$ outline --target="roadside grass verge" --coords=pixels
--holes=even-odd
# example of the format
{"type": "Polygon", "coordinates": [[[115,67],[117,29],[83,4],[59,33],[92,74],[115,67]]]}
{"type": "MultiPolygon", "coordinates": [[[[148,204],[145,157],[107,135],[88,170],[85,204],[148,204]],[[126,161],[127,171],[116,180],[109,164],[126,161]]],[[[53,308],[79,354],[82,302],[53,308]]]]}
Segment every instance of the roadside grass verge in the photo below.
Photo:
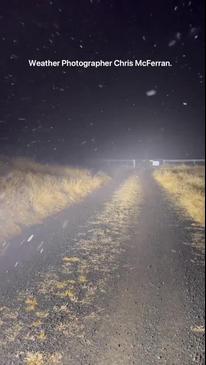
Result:
{"type": "MultiPolygon", "coordinates": [[[[95,212],[85,226],[76,233],[75,244],[72,248],[69,244],[63,250],[59,250],[54,258],[50,260],[49,265],[42,265],[27,277],[25,283],[12,293],[7,291],[1,296],[0,307],[0,358],[3,364],[17,364],[34,365],[59,365],[68,364],[68,354],[71,361],[76,364],[78,348],[82,351],[89,346],[92,350],[93,344],[89,337],[93,328],[97,328],[98,324],[106,313],[105,299],[113,293],[110,284],[111,280],[119,280],[121,258],[127,254],[127,245],[131,244],[134,233],[133,229],[138,220],[143,193],[140,180],[135,176],[129,176],[118,188],[100,210],[95,212]],[[17,342],[18,346],[14,346],[17,342]]],[[[12,289],[19,279],[12,281],[12,289]]],[[[127,266],[127,270],[133,268],[127,266]]]]}
{"type": "Polygon", "coordinates": [[[185,211],[191,218],[202,226],[206,225],[205,224],[205,171],[204,167],[196,166],[184,166],[174,167],[169,166],[158,169],[154,171],[154,176],[158,183],[162,186],[168,191],[175,202],[185,210],[185,211]]]}
{"type": "Polygon", "coordinates": [[[41,223],[43,219],[51,215],[60,211],[74,203],[79,201],[85,197],[90,193],[100,187],[108,181],[109,177],[103,174],[99,175],[92,175],[89,170],[55,165],[46,165],[37,163],[31,160],[20,158],[14,159],[3,159],[0,163],[0,248],[3,241],[15,235],[20,234],[23,228],[34,224],[41,223]]]}

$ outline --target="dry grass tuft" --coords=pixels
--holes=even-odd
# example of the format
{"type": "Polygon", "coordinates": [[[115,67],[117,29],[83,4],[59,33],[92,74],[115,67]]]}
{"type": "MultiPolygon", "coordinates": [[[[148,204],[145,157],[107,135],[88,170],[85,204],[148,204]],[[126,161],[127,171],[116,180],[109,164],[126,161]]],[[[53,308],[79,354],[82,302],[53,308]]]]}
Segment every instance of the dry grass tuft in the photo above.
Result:
{"type": "Polygon", "coordinates": [[[49,355],[46,356],[46,355],[39,352],[28,352],[26,358],[26,365],[61,365],[62,363],[62,356],[60,353],[56,353],[49,355]]]}
{"type": "Polygon", "coordinates": [[[40,353],[28,353],[26,359],[26,364],[29,365],[44,365],[45,363],[43,357],[44,356],[40,353]]]}
{"type": "Polygon", "coordinates": [[[196,334],[205,334],[205,327],[201,325],[199,326],[195,326],[191,327],[191,331],[196,334]]]}
{"type": "Polygon", "coordinates": [[[36,307],[38,307],[38,303],[35,297],[30,297],[32,296],[28,297],[25,301],[26,307],[26,309],[28,312],[35,311],[36,307]]]}
{"type": "Polygon", "coordinates": [[[30,226],[34,224],[41,223],[43,219],[54,213],[58,212],[75,202],[79,201],[91,192],[107,182],[108,177],[103,175],[99,176],[92,176],[88,170],[75,168],[52,165],[52,166],[40,164],[28,159],[16,158],[18,159],[10,159],[0,161],[0,233],[0,247],[3,241],[12,236],[19,234],[24,226],[30,226]]]}
{"type": "Polygon", "coordinates": [[[205,225],[205,171],[204,167],[197,167],[180,166],[178,167],[165,167],[154,171],[154,175],[155,179],[169,192],[178,205],[184,208],[188,215],[195,221],[203,226],[205,225]]]}

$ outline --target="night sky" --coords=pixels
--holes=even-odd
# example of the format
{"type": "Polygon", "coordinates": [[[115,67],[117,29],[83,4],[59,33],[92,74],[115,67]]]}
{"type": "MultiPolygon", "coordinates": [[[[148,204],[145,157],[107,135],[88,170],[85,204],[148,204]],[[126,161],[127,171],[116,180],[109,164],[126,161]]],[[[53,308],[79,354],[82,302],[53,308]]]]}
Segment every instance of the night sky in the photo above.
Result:
{"type": "Polygon", "coordinates": [[[0,153],[7,155],[23,155],[47,161],[79,162],[85,158],[202,158],[204,154],[204,54],[203,50],[204,34],[203,24],[204,20],[203,1],[195,0],[176,1],[100,0],[51,0],[1,1],[0,18],[0,78],[1,82],[0,97],[0,153]],[[172,67],[113,67],[106,68],[56,67],[30,67],[27,59],[46,60],[103,60],[113,61],[117,59],[125,60],[170,60],[172,67]]]}

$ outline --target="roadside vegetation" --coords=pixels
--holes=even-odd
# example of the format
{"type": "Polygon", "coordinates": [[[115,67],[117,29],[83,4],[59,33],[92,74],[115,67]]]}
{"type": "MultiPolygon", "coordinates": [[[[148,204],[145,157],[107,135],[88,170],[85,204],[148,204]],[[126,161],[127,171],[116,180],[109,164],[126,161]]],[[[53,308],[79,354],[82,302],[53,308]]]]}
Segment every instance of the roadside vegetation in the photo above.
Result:
{"type": "Polygon", "coordinates": [[[135,176],[129,176],[114,193],[112,197],[105,203],[102,210],[94,212],[94,216],[81,231],[77,233],[78,244],[72,247],[68,245],[63,250],[58,250],[54,258],[50,260],[49,265],[44,265],[27,277],[25,285],[21,285],[13,292],[11,301],[9,301],[7,292],[1,296],[0,307],[0,354],[1,364],[16,364],[16,360],[22,360],[21,364],[30,365],[57,365],[70,364],[70,358],[72,363],[76,365],[77,351],[84,351],[84,342],[86,347],[94,345],[88,337],[92,328],[97,328],[105,312],[103,296],[108,296],[111,291],[110,284],[112,278],[119,278],[121,257],[126,255],[127,245],[131,242],[134,226],[138,220],[140,211],[139,206],[143,198],[140,180],[135,176]],[[75,348],[71,353],[70,348],[75,348]],[[13,345],[17,343],[18,347],[13,345]]]}
{"type": "Polygon", "coordinates": [[[176,167],[168,166],[155,170],[154,175],[155,178],[159,183],[162,186],[168,191],[175,202],[184,209],[187,214],[198,223],[203,226],[205,225],[205,168],[202,166],[180,166],[176,167]]]}
{"type": "Polygon", "coordinates": [[[105,174],[92,175],[89,170],[55,165],[40,164],[31,160],[21,158],[11,159],[2,158],[0,161],[0,247],[7,238],[21,233],[23,227],[30,226],[34,224],[41,223],[43,219],[51,215],[60,211],[74,203],[79,201],[85,197],[94,190],[100,187],[107,182],[109,178],[105,174]]]}

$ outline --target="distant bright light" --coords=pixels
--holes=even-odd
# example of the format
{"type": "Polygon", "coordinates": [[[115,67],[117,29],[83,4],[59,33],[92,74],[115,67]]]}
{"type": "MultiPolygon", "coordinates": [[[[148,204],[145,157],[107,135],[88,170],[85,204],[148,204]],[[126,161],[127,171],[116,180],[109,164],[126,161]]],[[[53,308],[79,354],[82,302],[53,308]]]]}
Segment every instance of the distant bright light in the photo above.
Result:
{"type": "Polygon", "coordinates": [[[156,167],[159,166],[160,166],[160,161],[152,161],[152,166],[156,167]]]}

